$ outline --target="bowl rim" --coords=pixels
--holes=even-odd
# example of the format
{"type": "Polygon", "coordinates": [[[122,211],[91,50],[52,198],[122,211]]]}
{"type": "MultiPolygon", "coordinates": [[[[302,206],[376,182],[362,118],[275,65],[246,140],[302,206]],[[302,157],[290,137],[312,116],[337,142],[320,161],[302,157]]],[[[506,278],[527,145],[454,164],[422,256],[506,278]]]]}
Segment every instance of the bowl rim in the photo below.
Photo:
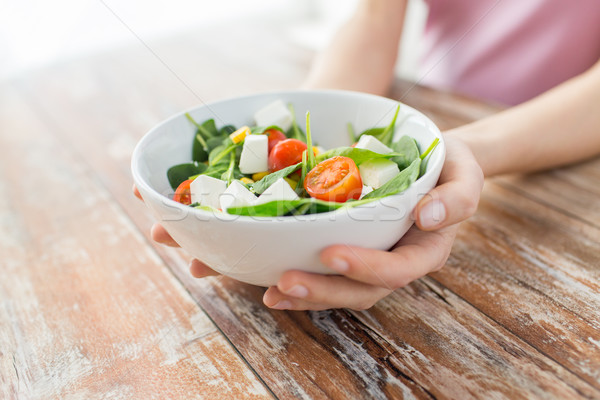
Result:
{"type": "Polygon", "coordinates": [[[381,204],[382,200],[391,201],[398,199],[413,188],[419,182],[429,175],[433,174],[439,163],[443,166],[446,148],[444,139],[440,130],[434,122],[422,112],[398,100],[373,94],[349,90],[331,89],[296,89],[294,90],[277,90],[265,91],[239,96],[230,97],[190,107],[182,111],[176,113],[156,124],[145,133],[138,141],[132,153],[131,160],[131,170],[134,183],[157,200],[165,202],[171,208],[176,208],[186,213],[196,215],[198,220],[233,220],[241,222],[251,222],[255,223],[266,222],[279,222],[310,221],[330,219],[333,214],[354,209],[360,209],[365,210],[365,205],[376,204],[381,204]],[[439,140],[437,148],[443,151],[442,157],[434,165],[429,165],[426,172],[420,177],[406,190],[397,194],[374,200],[366,204],[350,208],[341,207],[332,211],[305,215],[268,217],[262,216],[246,216],[193,208],[175,201],[155,190],[139,173],[139,165],[142,155],[142,151],[161,127],[168,124],[173,120],[180,118],[186,114],[205,107],[218,118],[217,114],[212,111],[210,107],[235,100],[239,101],[262,96],[283,95],[299,95],[297,94],[336,95],[347,95],[355,97],[385,99],[396,103],[425,119],[435,128],[432,132],[439,140]]]}

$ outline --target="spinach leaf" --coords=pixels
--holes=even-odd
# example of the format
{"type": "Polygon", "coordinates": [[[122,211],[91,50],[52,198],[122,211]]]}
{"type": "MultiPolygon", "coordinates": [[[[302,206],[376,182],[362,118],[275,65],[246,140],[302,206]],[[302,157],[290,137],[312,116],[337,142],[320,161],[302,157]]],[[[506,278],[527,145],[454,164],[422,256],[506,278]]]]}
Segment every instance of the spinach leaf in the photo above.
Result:
{"type": "Polygon", "coordinates": [[[214,119],[209,119],[205,121],[200,125],[196,125],[199,131],[205,139],[207,139],[211,137],[219,136],[219,132],[216,127],[216,125],[214,119]]]}
{"type": "Polygon", "coordinates": [[[225,181],[226,181],[228,187],[230,184],[234,177],[235,159],[235,153],[230,151],[229,156],[230,154],[230,159],[228,167],[226,171],[222,175],[221,179],[225,181]]]}
{"type": "Polygon", "coordinates": [[[360,200],[376,199],[400,193],[407,189],[412,183],[416,181],[419,175],[421,159],[417,158],[405,169],[389,181],[379,188],[369,193],[360,200]]]}
{"type": "Polygon", "coordinates": [[[209,151],[206,141],[202,137],[199,133],[195,133],[192,148],[192,160],[196,162],[203,162],[207,160],[209,151]]]}
{"type": "Polygon", "coordinates": [[[230,152],[230,160],[227,169],[221,175],[220,179],[226,181],[228,187],[234,179],[240,179],[246,175],[242,174],[237,165],[235,156],[234,152],[230,152]]]}
{"type": "Polygon", "coordinates": [[[176,165],[171,167],[167,172],[167,176],[170,184],[175,191],[179,185],[184,181],[195,175],[201,174],[203,172],[207,169],[206,165],[202,163],[185,163],[176,165]]]}
{"type": "Polygon", "coordinates": [[[215,178],[220,179],[221,179],[224,173],[226,173],[228,168],[228,164],[227,162],[223,162],[215,165],[209,166],[208,166],[206,170],[200,174],[205,175],[215,178]]]}
{"type": "Polygon", "coordinates": [[[439,142],[439,138],[435,138],[431,145],[426,150],[424,153],[420,155],[420,159],[422,160],[420,168],[420,172],[419,177],[423,176],[425,173],[427,168],[428,160],[429,162],[429,157],[437,146],[439,142]]]}
{"type": "Polygon", "coordinates": [[[370,135],[375,137],[379,140],[385,145],[390,146],[394,133],[395,129],[395,125],[400,108],[400,104],[398,104],[393,118],[389,125],[385,127],[376,127],[368,129],[362,132],[359,136],[359,138],[364,135],[370,135]]]}
{"type": "Polygon", "coordinates": [[[297,123],[296,119],[295,110],[292,104],[288,105],[290,111],[292,115],[292,127],[286,132],[286,136],[289,138],[294,138],[306,143],[306,137],[304,133],[300,128],[297,123]]]}
{"type": "Polygon", "coordinates": [[[208,160],[210,165],[215,165],[220,163],[223,159],[226,156],[238,147],[241,146],[241,142],[237,144],[225,141],[225,143],[220,145],[216,147],[210,152],[208,160]]]}
{"type": "Polygon", "coordinates": [[[251,134],[262,134],[266,131],[271,129],[275,129],[283,132],[285,131],[282,129],[277,125],[269,125],[271,126],[264,127],[260,126],[256,126],[251,128],[250,129],[251,134]]]}
{"type": "Polygon", "coordinates": [[[351,122],[348,122],[347,125],[347,129],[350,141],[350,143],[356,143],[357,141],[357,139],[354,128],[351,122]]]}
{"type": "Polygon", "coordinates": [[[206,141],[208,149],[208,150],[209,155],[211,151],[215,148],[223,144],[227,138],[228,137],[212,137],[214,138],[210,138],[206,141]]]}
{"type": "Polygon", "coordinates": [[[266,217],[283,216],[290,213],[295,215],[316,213],[333,211],[344,206],[345,203],[327,202],[311,198],[301,198],[293,200],[275,200],[270,202],[257,205],[253,205],[230,208],[226,211],[231,214],[256,217],[266,217]]]}
{"type": "Polygon", "coordinates": [[[377,158],[390,158],[404,155],[400,153],[386,153],[388,154],[377,153],[367,149],[356,148],[350,147],[339,147],[325,152],[320,154],[316,158],[318,163],[326,159],[331,158],[337,156],[342,156],[351,158],[354,162],[358,165],[367,160],[377,158]]]}
{"type": "Polygon", "coordinates": [[[235,126],[231,125],[224,125],[219,131],[219,136],[224,136],[222,137],[228,136],[236,130],[235,126]]]}
{"type": "Polygon", "coordinates": [[[417,143],[415,139],[409,136],[403,136],[397,141],[391,144],[392,150],[398,155],[391,158],[392,161],[396,162],[401,170],[406,168],[417,158],[419,158],[419,149],[417,143]]]}
{"type": "Polygon", "coordinates": [[[253,189],[256,194],[260,195],[270,186],[276,181],[280,178],[283,178],[294,172],[301,167],[301,163],[297,163],[297,164],[284,168],[278,171],[272,173],[266,176],[260,180],[252,184],[253,189]]]}
{"type": "Polygon", "coordinates": [[[301,176],[298,184],[295,189],[297,195],[303,197],[305,191],[303,183],[305,180],[306,175],[308,171],[307,170],[307,156],[308,152],[307,151],[303,151],[302,156],[302,160],[300,164],[301,165],[300,170],[301,168],[301,176]]]}
{"type": "Polygon", "coordinates": [[[315,155],[313,151],[313,147],[311,131],[310,126],[310,113],[311,112],[307,111],[306,116],[306,136],[307,150],[306,167],[307,171],[311,171],[315,166],[317,164],[315,155]]]}

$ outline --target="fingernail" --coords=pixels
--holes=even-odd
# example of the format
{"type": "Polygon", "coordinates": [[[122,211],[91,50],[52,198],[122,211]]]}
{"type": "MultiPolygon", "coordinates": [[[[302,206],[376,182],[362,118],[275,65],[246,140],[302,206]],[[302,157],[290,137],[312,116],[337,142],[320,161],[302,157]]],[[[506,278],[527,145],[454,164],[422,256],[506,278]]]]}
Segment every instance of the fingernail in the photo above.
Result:
{"type": "Polygon", "coordinates": [[[420,211],[419,216],[419,220],[421,227],[426,229],[435,227],[444,221],[446,217],[446,210],[442,202],[436,200],[432,200],[425,205],[420,211]]]}
{"type": "Polygon", "coordinates": [[[307,296],[308,294],[308,289],[305,287],[301,285],[294,285],[293,287],[286,291],[284,293],[290,296],[298,298],[303,298],[307,296]]]}
{"type": "Polygon", "coordinates": [[[281,310],[288,309],[292,308],[291,307],[291,302],[287,300],[283,300],[281,301],[280,301],[270,308],[281,310]]]}
{"type": "Polygon", "coordinates": [[[332,269],[338,272],[343,273],[348,271],[349,267],[349,263],[344,259],[338,257],[334,257],[329,261],[328,266],[332,269]]]}

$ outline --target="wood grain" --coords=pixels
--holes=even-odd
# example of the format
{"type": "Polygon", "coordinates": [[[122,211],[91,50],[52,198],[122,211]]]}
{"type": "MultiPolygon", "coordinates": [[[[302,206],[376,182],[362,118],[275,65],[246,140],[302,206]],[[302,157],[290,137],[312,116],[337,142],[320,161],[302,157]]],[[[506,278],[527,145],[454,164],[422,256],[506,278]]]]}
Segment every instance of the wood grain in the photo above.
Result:
{"type": "Polygon", "coordinates": [[[199,397],[213,398],[223,395],[252,398],[271,398],[270,394],[211,321],[181,287],[116,203],[110,197],[86,164],[57,141],[54,135],[12,87],[4,85],[0,91],[0,145],[3,150],[0,160],[0,219],[2,226],[0,237],[0,268],[3,277],[0,281],[0,398],[85,398],[105,396],[111,398],[149,398],[180,397],[186,393],[199,393],[199,397]]]}
{"type": "MultiPolygon", "coordinates": [[[[223,362],[220,372],[230,378],[240,364],[227,365],[242,356],[275,396],[283,398],[600,398],[598,383],[598,316],[597,232],[598,226],[584,220],[585,205],[593,203],[593,190],[584,190],[595,179],[593,162],[570,175],[562,187],[574,192],[565,196],[559,189],[544,199],[544,189],[556,180],[553,173],[525,178],[532,181],[500,180],[488,183],[478,215],[461,229],[448,266],[440,272],[400,290],[367,312],[353,313],[342,310],[306,313],[269,311],[260,302],[264,290],[224,278],[192,279],[187,270],[187,256],[178,250],[152,245],[178,280],[224,334],[239,355],[227,349],[216,361],[223,362]],[[569,200],[584,197],[572,208],[569,200]]],[[[46,133],[78,157],[79,163],[66,163],[63,169],[80,168],[103,194],[105,203],[117,202],[123,225],[128,219],[147,237],[152,220],[130,192],[129,154],[138,138],[153,125],[173,113],[201,102],[257,91],[295,87],[305,75],[310,54],[289,44],[282,35],[273,34],[282,27],[274,23],[232,27],[197,32],[150,45],[161,61],[140,46],[32,73],[18,85],[35,115],[52,130],[46,133]],[[266,67],[261,59],[271,60],[266,67]]],[[[445,130],[498,111],[501,107],[399,81],[390,95],[424,111],[445,130]]],[[[146,268],[133,256],[124,268],[132,275],[146,274],[146,268]]],[[[186,358],[192,364],[213,352],[211,347],[186,358]]],[[[222,395],[209,378],[198,383],[199,390],[209,388],[222,395]]],[[[159,393],[169,393],[160,376],[152,379],[159,393]]],[[[126,383],[145,382],[141,374],[122,378],[126,383]]],[[[182,335],[170,343],[176,347],[188,342],[182,335]]],[[[149,252],[147,243],[139,242],[137,251],[149,252]]],[[[141,360],[139,366],[141,371],[153,362],[141,360]]],[[[207,347],[205,337],[191,343],[207,347]]],[[[150,306],[159,309],[160,296],[150,306]]],[[[9,359],[1,364],[5,371],[10,366],[9,359]]],[[[93,256],[103,253],[98,243],[93,256]]],[[[133,296],[124,287],[121,296],[133,296]]],[[[260,387],[248,376],[251,387],[260,387]]],[[[98,265],[112,262],[101,259],[98,265]]]]}

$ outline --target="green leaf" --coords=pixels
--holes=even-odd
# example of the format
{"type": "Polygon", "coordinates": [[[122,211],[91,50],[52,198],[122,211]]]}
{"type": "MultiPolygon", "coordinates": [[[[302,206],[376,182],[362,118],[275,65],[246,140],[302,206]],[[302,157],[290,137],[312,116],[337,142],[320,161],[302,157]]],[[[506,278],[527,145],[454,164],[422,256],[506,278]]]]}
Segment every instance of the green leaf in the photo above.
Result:
{"type": "Polygon", "coordinates": [[[230,184],[234,177],[235,161],[235,153],[230,151],[229,156],[230,154],[230,159],[229,163],[228,168],[223,174],[221,178],[222,180],[226,181],[228,187],[230,184]]]}
{"type": "Polygon", "coordinates": [[[253,189],[256,194],[261,194],[270,186],[276,181],[280,178],[283,178],[294,172],[299,168],[300,168],[302,163],[297,163],[297,164],[284,168],[278,171],[272,173],[266,176],[260,180],[252,184],[253,189]]]}
{"type": "Polygon", "coordinates": [[[223,144],[227,139],[227,137],[212,137],[214,138],[210,138],[206,141],[208,149],[209,154],[215,148],[223,144]]]}
{"type": "Polygon", "coordinates": [[[285,131],[278,126],[276,125],[269,125],[271,126],[264,127],[260,126],[256,126],[251,128],[250,129],[251,134],[262,134],[266,131],[271,129],[275,129],[283,132],[285,131]]]}
{"type": "Polygon", "coordinates": [[[287,214],[294,214],[297,209],[299,211],[294,215],[318,213],[333,211],[345,206],[345,203],[326,202],[312,198],[301,198],[293,200],[275,200],[270,202],[257,205],[252,205],[227,209],[228,213],[237,215],[257,217],[268,217],[283,216],[287,214]]]}
{"type": "Polygon", "coordinates": [[[421,160],[425,159],[437,146],[439,142],[439,138],[435,138],[434,140],[426,150],[423,154],[420,155],[421,160]]]}
{"type": "Polygon", "coordinates": [[[207,144],[198,132],[194,136],[192,151],[192,160],[196,162],[203,162],[208,160],[208,148],[207,144]]]}
{"type": "Polygon", "coordinates": [[[219,132],[216,126],[214,119],[209,119],[205,121],[204,121],[201,125],[197,126],[198,129],[205,139],[207,139],[211,137],[219,136],[219,132]]]}
{"type": "Polygon", "coordinates": [[[201,174],[203,172],[207,169],[207,165],[200,163],[183,163],[171,167],[167,172],[167,176],[170,184],[175,191],[179,185],[184,181],[195,175],[201,174]]]}
{"type": "Polygon", "coordinates": [[[377,199],[400,193],[407,189],[413,183],[418,179],[420,168],[421,159],[417,157],[410,165],[410,166],[403,170],[397,175],[389,181],[379,188],[369,193],[360,200],[377,199]]]}
{"type": "Polygon", "coordinates": [[[205,175],[218,179],[220,179],[227,170],[228,166],[228,162],[223,162],[225,163],[220,163],[216,165],[208,166],[206,170],[202,173],[200,174],[205,175]]]}
{"type": "Polygon", "coordinates": [[[398,104],[394,116],[392,120],[388,126],[384,127],[376,127],[368,129],[362,132],[359,136],[368,135],[374,136],[384,144],[390,146],[394,135],[395,129],[395,125],[400,108],[400,104],[398,104]]]}
{"type": "Polygon", "coordinates": [[[224,158],[226,156],[240,146],[242,142],[236,144],[229,142],[230,144],[225,143],[218,146],[213,149],[210,153],[208,160],[210,165],[215,165],[220,163],[224,158]]]}
{"type": "Polygon", "coordinates": [[[304,181],[306,177],[307,172],[307,156],[308,152],[306,150],[302,152],[301,171],[301,176],[298,184],[295,190],[298,196],[304,197],[303,196],[305,191],[304,186],[304,181]]]}
{"type": "Polygon", "coordinates": [[[307,148],[306,169],[310,172],[314,168],[317,162],[315,156],[313,149],[312,137],[311,133],[310,122],[310,113],[311,112],[307,111],[306,116],[306,138],[307,148]]]}
{"type": "Polygon", "coordinates": [[[232,125],[224,125],[219,131],[219,136],[228,136],[232,133],[236,131],[236,127],[232,125]]]}
{"type": "Polygon", "coordinates": [[[357,141],[357,139],[354,128],[351,122],[348,122],[347,125],[347,129],[350,141],[350,143],[356,143],[357,141]]]}
{"type": "Polygon", "coordinates": [[[392,161],[396,162],[399,166],[400,170],[407,168],[416,158],[419,158],[419,149],[417,143],[414,138],[404,135],[397,141],[391,144],[392,150],[398,155],[391,158],[392,161]]]}
{"type": "Polygon", "coordinates": [[[432,153],[439,143],[439,138],[435,138],[431,145],[428,148],[424,153],[420,155],[420,159],[422,160],[420,168],[420,172],[419,177],[423,176],[425,173],[427,169],[427,165],[429,161],[430,157],[429,157],[432,153]]]}
{"type": "Polygon", "coordinates": [[[320,154],[316,157],[317,163],[333,157],[338,156],[342,156],[351,158],[354,162],[358,165],[367,160],[377,158],[390,158],[404,155],[401,153],[386,153],[388,154],[377,153],[367,149],[356,148],[350,147],[339,147],[325,152],[320,154]]]}
{"type": "Polygon", "coordinates": [[[292,115],[292,127],[286,133],[289,139],[290,138],[298,139],[299,140],[306,143],[306,137],[304,133],[300,128],[297,123],[294,106],[290,103],[288,107],[292,115]]]}

